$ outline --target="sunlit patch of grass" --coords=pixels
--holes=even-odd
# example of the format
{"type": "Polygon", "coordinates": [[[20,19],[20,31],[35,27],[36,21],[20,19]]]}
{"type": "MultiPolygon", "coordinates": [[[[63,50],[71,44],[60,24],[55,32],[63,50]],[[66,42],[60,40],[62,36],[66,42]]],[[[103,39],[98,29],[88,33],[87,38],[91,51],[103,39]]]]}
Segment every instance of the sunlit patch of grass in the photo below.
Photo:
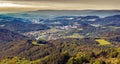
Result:
{"type": "Polygon", "coordinates": [[[33,41],[32,44],[37,45],[37,41],[33,41]]]}
{"type": "Polygon", "coordinates": [[[96,39],[98,40],[94,40],[96,41],[101,45],[107,45],[112,44],[104,39],[96,39]]]}
{"type": "Polygon", "coordinates": [[[38,42],[37,41],[33,41],[32,44],[35,45],[45,45],[43,44],[38,44],[38,42]]]}

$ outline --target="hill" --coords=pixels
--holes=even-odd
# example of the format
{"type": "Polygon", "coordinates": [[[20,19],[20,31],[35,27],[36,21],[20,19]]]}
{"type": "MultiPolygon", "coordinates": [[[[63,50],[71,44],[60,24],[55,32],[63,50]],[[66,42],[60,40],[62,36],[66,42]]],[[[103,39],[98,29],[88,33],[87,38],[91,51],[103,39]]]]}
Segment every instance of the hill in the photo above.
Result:
{"type": "MultiPolygon", "coordinates": [[[[48,55],[50,55],[54,53],[60,53],[66,50],[68,50],[72,55],[74,52],[75,51],[81,51],[79,50],[70,51],[70,50],[81,47],[82,45],[86,46],[81,49],[83,49],[87,46],[89,46],[91,44],[96,44],[96,42],[94,40],[90,39],[59,39],[57,40],[53,40],[48,42],[42,46],[35,45],[30,42],[32,40],[27,40],[15,41],[11,43],[8,43],[1,45],[0,51],[4,49],[5,49],[5,50],[1,52],[0,56],[6,57],[17,56],[27,58],[31,60],[39,59],[40,58],[44,57],[48,55]],[[84,44],[88,44],[89,45],[84,45],[84,44]],[[65,48],[69,47],[68,48],[68,49],[65,48]]],[[[39,41],[39,43],[41,42],[43,41],[39,41]]]]}
{"type": "MultiPolygon", "coordinates": [[[[15,63],[20,61],[22,62],[27,61],[27,63],[36,64],[44,64],[48,63],[51,64],[51,62],[57,64],[64,64],[68,63],[72,61],[76,61],[76,60],[79,62],[75,62],[75,64],[79,64],[80,61],[80,64],[85,63],[90,63],[92,61],[93,61],[92,63],[94,63],[98,61],[98,60],[108,63],[108,62],[112,62],[111,58],[115,58],[119,60],[118,57],[118,56],[120,53],[118,52],[116,47],[114,46],[99,46],[97,42],[96,43],[95,39],[87,38],[82,39],[78,39],[74,38],[76,39],[64,39],[52,40],[48,42],[41,46],[42,45],[37,45],[37,46],[31,43],[32,40],[27,40],[15,41],[11,43],[7,43],[3,45],[0,45],[1,46],[0,49],[1,53],[0,51],[0,58],[2,59],[1,61],[2,63],[2,60],[5,61],[5,58],[9,60],[14,61],[14,64],[17,64],[15,63]],[[118,53],[117,56],[114,56],[115,53],[118,53]],[[75,60],[71,60],[73,57],[75,60]],[[82,58],[78,60],[77,58],[82,58]],[[106,59],[105,58],[110,60],[108,61],[109,60],[105,60],[106,59]],[[104,59],[104,60],[100,60],[103,59],[104,59]]],[[[41,40],[39,43],[42,42],[41,40]]],[[[6,62],[8,62],[7,60],[6,62]]]]}
{"type": "Polygon", "coordinates": [[[119,29],[117,30],[111,31],[103,34],[103,35],[100,36],[100,38],[103,38],[109,40],[113,42],[119,43],[120,41],[120,33],[119,32],[120,30],[119,29]]]}
{"type": "Polygon", "coordinates": [[[30,21],[25,19],[19,18],[18,18],[10,16],[4,15],[0,15],[0,28],[6,29],[17,32],[24,32],[35,31],[40,30],[49,29],[49,27],[47,25],[43,24],[33,24],[29,22],[30,21]]]}
{"type": "Polygon", "coordinates": [[[28,38],[22,35],[9,30],[5,29],[0,29],[0,43],[10,42],[13,41],[22,40],[26,38],[28,38]]]}

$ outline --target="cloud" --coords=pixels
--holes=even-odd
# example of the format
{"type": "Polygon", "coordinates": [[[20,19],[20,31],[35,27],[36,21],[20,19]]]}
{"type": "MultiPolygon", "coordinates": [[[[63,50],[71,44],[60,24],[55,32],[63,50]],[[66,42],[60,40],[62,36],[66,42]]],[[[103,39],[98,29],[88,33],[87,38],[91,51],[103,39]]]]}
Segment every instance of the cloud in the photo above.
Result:
{"type": "Polygon", "coordinates": [[[0,3],[0,7],[29,7],[29,5],[18,4],[10,3],[0,3]]]}
{"type": "Polygon", "coordinates": [[[46,9],[59,10],[79,10],[90,9],[94,9],[92,10],[97,9],[98,9],[102,10],[100,9],[104,10],[115,9],[119,9],[120,11],[120,3],[119,5],[120,1],[120,0],[0,0],[0,6],[3,6],[4,4],[4,8],[7,2],[7,6],[5,7],[9,7],[9,5],[12,7],[18,6],[16,7],[30,7],[36,10],[36,9],[40,9],[41,11],[41,9],[46,10],[46,9]]]}
{"type": "Polygon", "coordinates": [[[31,3],[32,5],[39,4],[44,3],[42,2],[47,3],[53,3],[54,6],[54,3],[62,3],[66,4],[70,3],[71,5],[75,3],[76,4],[81,4],[94,5],[98,6],[101,5],[106,5],[110,6],[108,5],[117,6],[115,5],[120,6],[119,2],[120,4],[120,0],[0,0],[1,1],[6,2],[4,1],[9,2],[19,3],[24,4],[22,3],[27,4],[31,3]]]}

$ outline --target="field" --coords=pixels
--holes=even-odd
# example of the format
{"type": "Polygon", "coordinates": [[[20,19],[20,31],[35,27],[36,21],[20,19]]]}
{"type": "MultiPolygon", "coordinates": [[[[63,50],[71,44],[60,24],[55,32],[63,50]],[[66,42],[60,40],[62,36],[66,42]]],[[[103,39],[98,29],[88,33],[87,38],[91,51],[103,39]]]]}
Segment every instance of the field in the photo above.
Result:
{"type": "Polygon", "coordinates": [[[37,41],[33,41],[32,44],[35,45],[45,45],[43,44],[38,44],[38,42],[37,41]]]}
{"type": "Polygon", "coordinates": [[[107,45],[112,44],[104,39],[97,39],[96,41],[101,45],[107,45]]]}

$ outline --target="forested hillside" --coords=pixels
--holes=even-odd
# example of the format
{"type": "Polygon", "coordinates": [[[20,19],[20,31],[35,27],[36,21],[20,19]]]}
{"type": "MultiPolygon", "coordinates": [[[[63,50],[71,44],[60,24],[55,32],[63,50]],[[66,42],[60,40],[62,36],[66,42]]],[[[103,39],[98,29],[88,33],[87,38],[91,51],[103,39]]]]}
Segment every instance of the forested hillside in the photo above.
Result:
{"type": "MultiPolygon", "coordinates": [[[[4,64],[5,63],[10,64],[8,63],[18,64],[19,62],[35,64],[88,64],[86,63],[91,64],[112,64],[116,63],[119,64],[120,60],[120,51],[119,47],[115,47],[119,45],[120,45],[119,43],[117,44],[112,44],[112,43],[109,45],[99,45],[99,43],[95,41],[97,39],[84,38],[86,39],[63,39],[48,41],[50,42],[43,44],[45,45],[35,45],[30,42],[35,41],[33,40],[26,40],[18,41],[10,43],[8,43],[4,44],[4,47],[1,43],[2,46],[0,48],[0,55],[1,59],[0,63],[4,64]]],[[[39,43],[42,42],[41,40],[39,43]]]]}
{"type": "Polygon", "coordinates": [[[27,38],[27,37],[20,34],[6,29],[1,29],[0,27],[0,43],[5,43],[13,41],[22,40],[27,38]]]}

